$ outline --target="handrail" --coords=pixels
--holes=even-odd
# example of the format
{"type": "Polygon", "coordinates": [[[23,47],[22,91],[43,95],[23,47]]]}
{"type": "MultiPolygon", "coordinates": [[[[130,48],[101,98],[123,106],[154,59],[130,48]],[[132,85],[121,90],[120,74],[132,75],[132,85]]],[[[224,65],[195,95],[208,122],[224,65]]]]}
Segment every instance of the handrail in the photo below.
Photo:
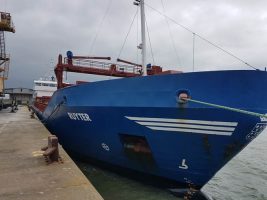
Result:
{"type": "MultiPolygon", "coordinates": [[[[110,70],[111,66],[116,66],[116,71],[124,72],[129,73],[140,74],[140,70],[143,68],[141,66],[129,65],[116,64],[107,62],[101,62],[89,59],[72,59],[72,65],[77,66],[92,68],[98,69],[109,70],[110,70]]],[[[64,60],[64,64],[68,64],[68,58],[65,57],[64,60]]]]}

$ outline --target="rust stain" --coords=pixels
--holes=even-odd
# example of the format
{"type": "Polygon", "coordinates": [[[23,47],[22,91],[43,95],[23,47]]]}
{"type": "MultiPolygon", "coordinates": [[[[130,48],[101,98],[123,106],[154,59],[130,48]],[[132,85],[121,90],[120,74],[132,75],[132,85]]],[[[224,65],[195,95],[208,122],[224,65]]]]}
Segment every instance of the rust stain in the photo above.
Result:
{"type": "Polygon", "coordinates": [[[234,142],[227,145],[226,146],[224,150],[224,159],[228,160],[234,156],[242,147],[242,146],[238,141],[234,141],[234,142]]]}
{"type": "Polygon", "coordinates": [[[211,144],[209,142],[209,136],[207,135],[203,135],[202,138],[204,140],[202,140],[204,148],[207,154],[211,155],[211,144]]]}

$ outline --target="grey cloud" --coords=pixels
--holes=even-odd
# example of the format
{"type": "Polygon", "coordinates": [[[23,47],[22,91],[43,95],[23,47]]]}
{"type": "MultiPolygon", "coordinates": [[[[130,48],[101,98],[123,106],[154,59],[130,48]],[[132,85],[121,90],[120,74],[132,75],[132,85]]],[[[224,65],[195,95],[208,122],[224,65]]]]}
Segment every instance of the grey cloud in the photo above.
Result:
{"type": "MultiPolygon", "coordinates": [[[[114,60],[116,59],[136,9],[132,4],[132,0],[114,0],[101,29],[92,52],[90,50],[94,37],[107,7],[108,0],[82,0],[72,1],[60,0],[54,1],[50,0],[0,0],[0,3],[6,1],[6,10],[11,12],[16,28],[16,34],[6,34],[8,50],[12,57],[9,80],[7,82],[7,87],[32,87],[33,80],[43,76],[51,67],[51,59],[55,65],[59,53],[65,54],[66,50],[72,50],[75,54],[86,55],[112,56],[114,60]]],[[[266,66],[267,60],[265,53],[267,45],[267,2],[263,0],[254,1],[248,0],[223,1],[213,0],[164,0],[167,15],[196,32],[235,54],[253,65],[262,69],[266,66]]],[[[156,64],[162,65],[166,69],[174,69],[186,71],[192,71],[192,35],[171,22],[169,23],[178,53],[178,59],[175,53],[170,38],[168,27],[164,18],[147,7],[147,18],[156,64]]],[[[197,38],[196,39],[195,62],[196,70],[243,69],[248,69],[248,67],[197,38]]],[[[136,53],[137,39],[137,24],[135,23],[128,39],[121,57],[136,62],[140,62],[140,54],[138,61],[136,53]]],[[[160,0],[146,0],[146,3],[162,11],[160,0]]],[[[148,49],[149,62],[153,60],[148,49]]],[[[97,78],[91,76],[92,81],[97,78]]]]}

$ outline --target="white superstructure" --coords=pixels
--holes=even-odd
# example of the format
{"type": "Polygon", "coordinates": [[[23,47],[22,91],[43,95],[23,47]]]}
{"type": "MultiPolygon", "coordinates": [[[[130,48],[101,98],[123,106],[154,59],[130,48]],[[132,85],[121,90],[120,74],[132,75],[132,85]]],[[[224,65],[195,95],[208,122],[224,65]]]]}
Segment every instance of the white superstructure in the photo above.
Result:
{"type": "Polygon", "coordinates": [[[35,80],[34,83],[34,98],[39,97],[48,96],[52,96],[53,94],[57,89],[57,83],[56,81],[40,80],[35,80]]]}

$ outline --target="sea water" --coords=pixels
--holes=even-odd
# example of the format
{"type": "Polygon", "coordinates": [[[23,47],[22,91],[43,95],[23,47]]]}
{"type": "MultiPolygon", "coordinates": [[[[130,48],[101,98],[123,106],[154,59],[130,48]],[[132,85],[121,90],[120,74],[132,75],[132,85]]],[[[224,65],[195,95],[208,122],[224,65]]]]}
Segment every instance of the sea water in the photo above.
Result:
{"type": "Polygon", "coordinates": [[[203,191],[211,195],[216,199],[221,200],[267,200],[267,130],[266,130],[254,140],[241,152],[213,177],[205,187],[204,185],[203,191]]]}
{"type": "MultiPolygon", "coordinates": [[[[210,182],[203,187],[202,191],[213,197],[216,200],[267,200],[267,130],[266,130],[254,140],[240,153],[215,175],[210,182]]],[[[103,197],[106,200],[177,200],[178,198],[169,193],[167,190],[154,187],[116,174],[85,163],[77,162],[78,165],[84,173],[103,197]]]]}

